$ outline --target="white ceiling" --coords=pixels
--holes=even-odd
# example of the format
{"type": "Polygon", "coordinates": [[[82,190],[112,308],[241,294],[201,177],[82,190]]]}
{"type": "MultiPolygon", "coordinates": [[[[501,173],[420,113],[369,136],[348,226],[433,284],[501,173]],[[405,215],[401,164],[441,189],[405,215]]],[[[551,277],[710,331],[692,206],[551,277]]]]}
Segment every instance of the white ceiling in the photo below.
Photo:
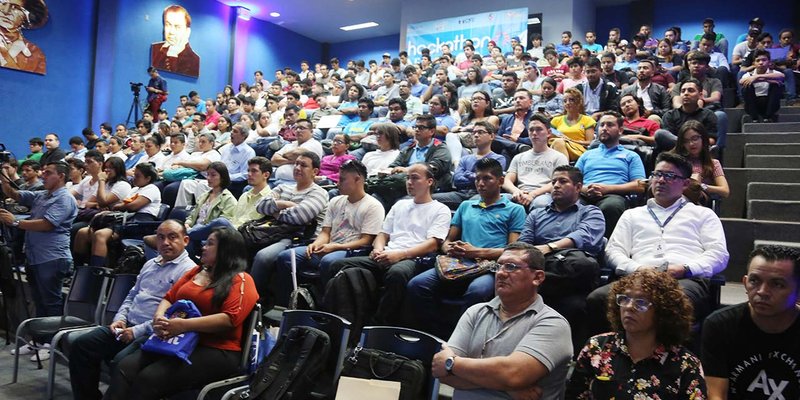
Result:
{"type": "MultiPolygon", "coordinates": [[[[396,34],[400,33],[401,0],[307,0],[303,1],[255,0],[218,0],[222,3],[233,6],[241,5],[251,9],[253,18],[274,23],[287,29],[320,42],[334,43],[396,34]],[[338,28],[343,26],[363,23],[373,21],[380,25],[376,27],[346,32],[338,28]],[[270,17],[271,11],[282,14],[278,17],[270,17]]],[[[633,0],[593,0],[596,6],[616,5],[629,3],[633,0]]],[[[437,0],[454,3],[453,11],[456,16],[459,2],[450,0],[437,0]]],[[[503,3],[498,3],[498,8],[503,3]]]]}
{"type": "Polygon", "coordinates": [[[334,43],[396,34],[400,32],[400,22],[401,0],[304,0],[285,1],[269,0],[218,0],[230,6],[241,5],[252,9],[252,17],[276,24],[292,31],[320,42],[334,43]],[[342,26],[357,24],[371,21],[377,22],[380,26],[347,32],[338,28],[342,26]],[[281,14],[278,18],[268,15],[272,12],[277,12],[281,14]]]}

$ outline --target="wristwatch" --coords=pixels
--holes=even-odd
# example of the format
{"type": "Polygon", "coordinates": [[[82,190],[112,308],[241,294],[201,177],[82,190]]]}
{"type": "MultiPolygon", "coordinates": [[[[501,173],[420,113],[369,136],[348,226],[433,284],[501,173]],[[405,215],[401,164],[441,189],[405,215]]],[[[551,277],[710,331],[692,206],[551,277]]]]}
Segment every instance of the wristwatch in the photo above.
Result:
{"type": "Polygon", "coordinates": [[[21,220],[15,219],[11,224],[12,227],[19,227],[20,221],[21,220]]]}
{"type": "Polygon", "coordinates": [[[558,247],[554,245],[551,243],[547,243],[546,246],[551,250],[549,251],[554,252],[558,250],[558,247]]]}
{"type": "Polygon", "coordinates": [[[446,359],[445,364],[445,370],[447,371],[448,375],[452,375],[453,373],[454,364],[456,356],[451,356],[446,359]]]}

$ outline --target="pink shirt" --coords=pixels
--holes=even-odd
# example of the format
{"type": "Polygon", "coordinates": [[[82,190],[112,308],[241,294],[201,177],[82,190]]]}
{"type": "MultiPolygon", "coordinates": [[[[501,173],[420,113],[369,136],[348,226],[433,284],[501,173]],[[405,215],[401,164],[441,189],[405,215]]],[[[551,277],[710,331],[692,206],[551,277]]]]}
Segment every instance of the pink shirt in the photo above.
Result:
{"type": "Polygon", "coordinates": [[[349,160],[355,159],[355,157],[349,154],[345,154],[341,156],[337,156],[332,154],[323,157],[321,161],[320,168],[320,175],[326,177],[334,182],[338,182],[339,178],[339,170],[342,164],[343,164],[349,160]]]}

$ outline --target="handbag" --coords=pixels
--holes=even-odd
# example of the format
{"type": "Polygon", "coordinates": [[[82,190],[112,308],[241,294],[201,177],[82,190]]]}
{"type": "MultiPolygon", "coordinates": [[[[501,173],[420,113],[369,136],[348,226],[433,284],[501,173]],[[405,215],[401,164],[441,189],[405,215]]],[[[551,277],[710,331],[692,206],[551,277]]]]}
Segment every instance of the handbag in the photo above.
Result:
{"type": "MultiPolygon", "coordinates": [[[[196,332],[185,332],[178,335],[164,339],[153,333],[141,347],[141,350],[176,357],[191,365],[189,358],[196,346],[199,340],[199,334],[196,332]]],[[[169,319],[178,318],[194,318],[202,316],[200,312],[192,301],[188,300],[179,300],[168,308],[165,314],[169,319]]]]}
{"type": "Polygon", "coordinates": [[[457,281],[470,279],[484,274],[489,271],[492,262],[483,260],[477,261],[466,259],[461,259],[445,255],[437,255],[435,263],[435,267],[438,275],[442,280],[449,281],[457,281]]]}
{"type": "Polygon", "coordinates": [[[164,170],[162,174],[163,180],[168,182],[172,182],[190,179],[194,179],[199,173],[194,169],[186,167],[179,167],[181,168],[168,169],[164,170]]]}
{"type": "Polygon", "coordinates": [[[582,293],[587,294],[597,287],[599,282],[599,264],[595,258],[588,255],[584,251],[577,249],[564,249],[550,253],[545,256],[545,282],[540,286],[539,293],[546,297],[561,297],[568,295],[582,293]]]}
{"type": "Polygon", "coordinates": [[[93,216],[89,225],[92,230],[95,231],[106,228],[112,228],[116,225],[124,225],[133,213],[121,211],[102,211],[93,216]]]}
{"type": "Polygon", "coordinates": [[[421,360],[412,360],[408,358],[394,353],[373,349],[364,348],[359,345],[353,349],[351,353],[345,360],[341,375],[351,377],[367,379],[374,379],[401,382],[400,400],[415,400],[425,398],[426,380],[426,370],[421,360]]]}
{"type": "Polygon", "coordinates": [[[249,221],[241,225],[238,229],[245,241],[247,248],[252,254],[263,248],[278,242],[284,239],[292,239],[299,236],[308,237],[312,236],[316,228],[316,221],[306,225],[293,225],[277,220],[271,216],[266,216],[260,219],[249,221]]]}

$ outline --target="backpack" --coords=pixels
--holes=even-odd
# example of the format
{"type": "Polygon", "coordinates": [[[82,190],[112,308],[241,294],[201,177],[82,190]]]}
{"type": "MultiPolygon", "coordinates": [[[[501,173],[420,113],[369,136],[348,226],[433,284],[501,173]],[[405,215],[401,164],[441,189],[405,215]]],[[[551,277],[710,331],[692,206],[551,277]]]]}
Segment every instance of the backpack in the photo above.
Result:
{"type": "Polygon", "coordinates": [[[316,304],[314,300],[314,297],[309,289],[305,287],[299,287],[291,292],[289,301],[287,309],[292,310],[316,310],[316,304]]]}
{"type": "Polygon", "coordinates": [[[281,336],[268,356],[256,371],[250,382],[249,389],[239,394],[239,399],[257,399],[272,400],[307,399],[327,362],[330,349],[330,338],[324,331],[305,326],[294,326],[286,334],[281,336]]]}
{"type": "Polygon", "coordinates": [[[116,262],[116,267],[114,270],[115,274],[139,274],[142,268],[147,261],[142,246],[126,246],[116,262]]]}
{"type": "Polygon", "coordinates": [[[353,346],[360,339],[361,331],[367,320],[374,315],[379,300],[378,285],[371,271],[363,268],[347,268],[340,271],[327,283],[322,301],[322,310],[341,316],[351,322],[351,328],[349,342],[353,346]]]}

